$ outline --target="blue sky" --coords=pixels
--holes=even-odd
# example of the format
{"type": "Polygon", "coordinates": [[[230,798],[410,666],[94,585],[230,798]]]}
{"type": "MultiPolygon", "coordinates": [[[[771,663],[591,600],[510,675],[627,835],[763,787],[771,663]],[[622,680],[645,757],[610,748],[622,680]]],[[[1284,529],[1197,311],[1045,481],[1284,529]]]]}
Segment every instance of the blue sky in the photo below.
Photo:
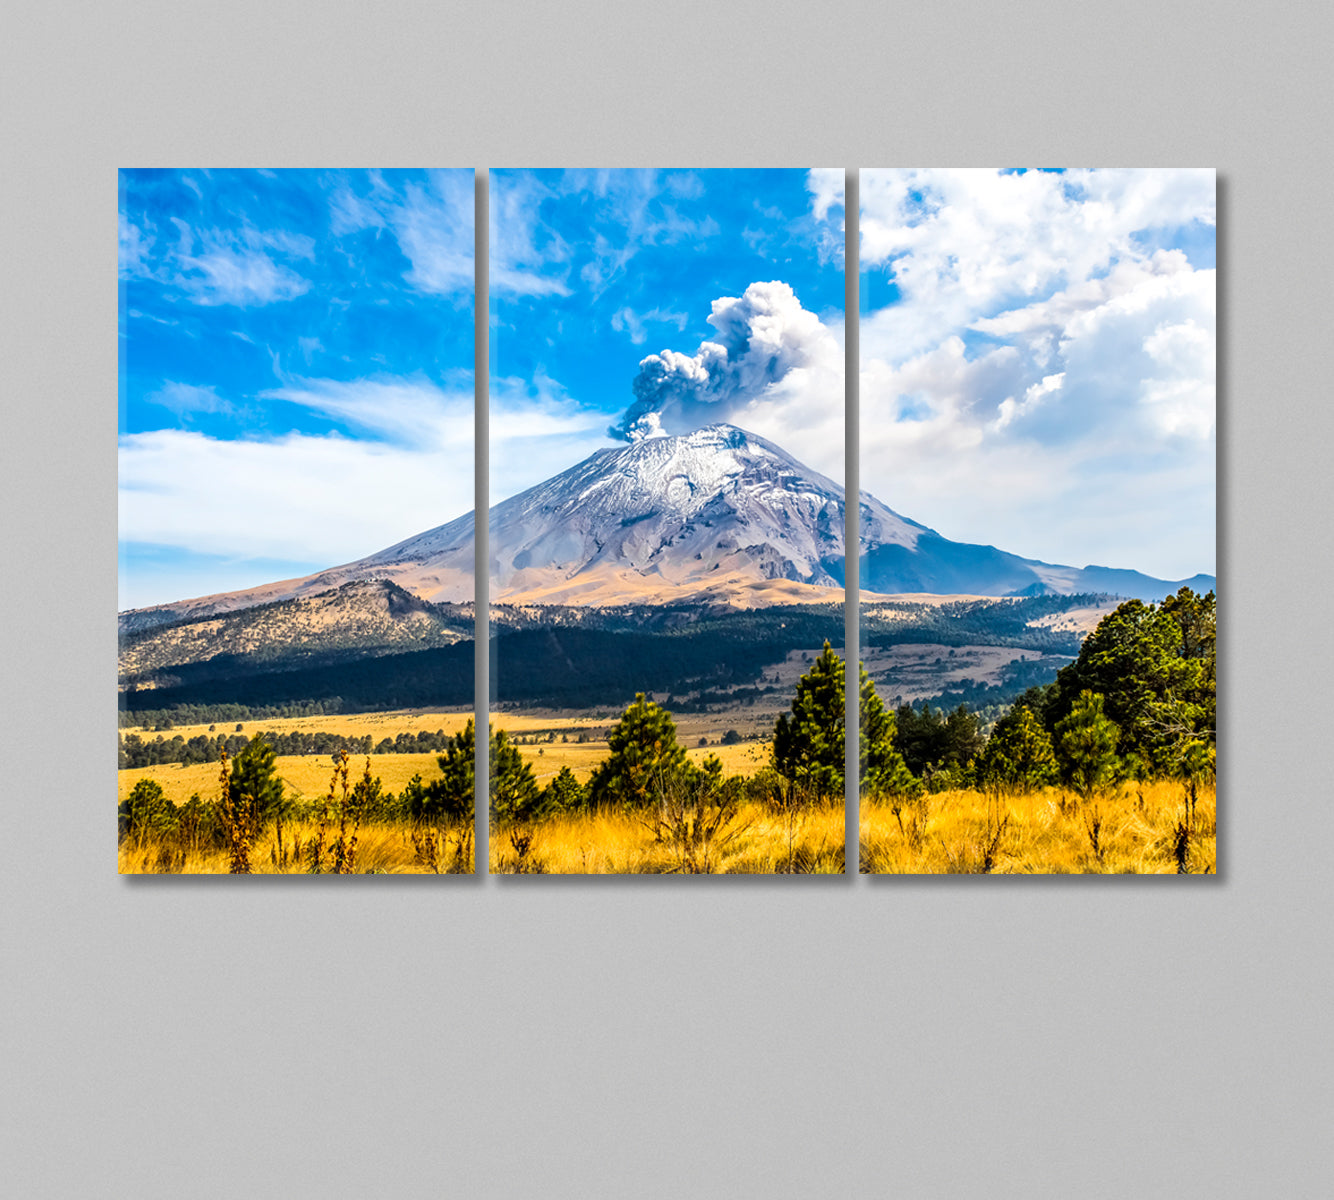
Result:
{"type": "Polygon", "coordinates": [[[726,419],[774,439],[818,469],[842,477],[843,214],[841,169],[490,171],[491,483],[493,501],[515,493],[622,439],[607,430],[653,413],[632,432],[677,432],[726,419]],[[648,379],[636,413],[635,381],[648,379]]]}
{"type": "Polygon", "coordinates": [[[282,170],[122,170],[119,209],[119,499],[122,609],[248,586],[303,574],[359,557],[470,510],[473,496],[473,171],[334,171],[282,170]]]}
{"type": "Polygon", "coordinates": [[[981,543],[1058,564],[1130,567],[1169,580],[1216,570],[1216,183],[1214,171],[1165,168],[1061,171],[861,169],[860,484],[887,504],[954,540],[981,543]]]}

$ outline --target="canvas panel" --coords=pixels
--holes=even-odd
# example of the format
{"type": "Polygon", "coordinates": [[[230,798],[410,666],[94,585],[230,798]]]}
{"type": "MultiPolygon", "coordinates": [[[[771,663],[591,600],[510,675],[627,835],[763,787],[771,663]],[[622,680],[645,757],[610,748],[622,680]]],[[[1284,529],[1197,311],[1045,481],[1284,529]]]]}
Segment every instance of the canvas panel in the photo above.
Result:
{"type": "Polygon", "coordinates": [[[134,170],[119,175],[119,593],[120,871],[348,873],[472,870],[471,754],[459,756],[473,712],[474,571],[468,539],[473,501],[474,172],[470,170],[134,170]]]}
{"type": "Polygon", "coordinates": [[[1216,187],[1213,170],[863,169],[860,173],[860,482],[863,489],[860,640],[870,691],[863,718],[869,745],[861,785],[861,869],[878,873],[1208,872],[1215,869],[1216,187]]]}
{"type": "Polygon", "coordinates": [[[493,645],[490,869],[503,873],[826,873],[844,870],[843,704],[844,419],[842,170],[503,170],[490,172],[490,585],[493,645]]]}

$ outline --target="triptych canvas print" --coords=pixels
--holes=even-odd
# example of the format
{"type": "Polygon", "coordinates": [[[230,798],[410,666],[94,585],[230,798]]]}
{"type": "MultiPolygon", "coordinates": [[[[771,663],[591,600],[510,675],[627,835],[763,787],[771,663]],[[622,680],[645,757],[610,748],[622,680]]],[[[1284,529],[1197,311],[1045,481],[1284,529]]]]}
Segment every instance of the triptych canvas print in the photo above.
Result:
{"type": "Polygon", "coordinates": [[[121,873],[736,874],[1207,873],[1215,870],[1215,179],[1212,170],[837,169],[523,170],[465,170],[123,170],[120,177],[119,696],[118,853],[121,873]],[[489,663],[489,704],[476,709],[478,647],[489,663]],[[490,488],[478,521],[475,464],[490,488]],[[480,826],[474,793],[489,778],[480,826]],[[855,803],[858,845],[844,836],[855,803]]]}

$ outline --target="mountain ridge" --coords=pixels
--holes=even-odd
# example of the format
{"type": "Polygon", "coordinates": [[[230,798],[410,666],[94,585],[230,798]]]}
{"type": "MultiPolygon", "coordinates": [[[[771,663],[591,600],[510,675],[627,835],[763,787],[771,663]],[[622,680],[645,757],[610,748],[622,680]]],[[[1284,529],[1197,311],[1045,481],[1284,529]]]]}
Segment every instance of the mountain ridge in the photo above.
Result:
{"type": "MultiPolygon", "coordinates": [[[[489,514],[491,602],[521,605],[582,605],[714,603],[751,607],[842,599],[846,494],[840,485],[804,465],[774,443],[732,425],[718,424],[681,435],[656,437],[596,451],[578,464],[494,506],[489,514]]],[[[1034,595],[1100,591],[1157,600],[1183,586],[1213,587],[1214,577],[1200,574],[1184,581],[1162,581],[1132,570],[1095,566],[1074,568],[1021,557],[992,547],[953,542],[864,492],[858,497],[862,594],[1034,595]]],[[[354,582],[385,581],[432,605],[470,603],[474,596],[475,514],[470,513],[358,560],[301,578],[120,613],[121,634],[324,593],[354,582]]]]}

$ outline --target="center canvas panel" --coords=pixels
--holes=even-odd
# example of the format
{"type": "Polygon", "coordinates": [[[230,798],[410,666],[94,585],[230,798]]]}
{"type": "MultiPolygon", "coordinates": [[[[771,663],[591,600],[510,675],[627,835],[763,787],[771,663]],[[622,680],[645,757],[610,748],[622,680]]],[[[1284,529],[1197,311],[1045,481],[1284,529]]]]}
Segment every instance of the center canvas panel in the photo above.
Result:
{"type": "Polygon", "coordinates": [[[843,169],[705,170],[495,170],[490,173],[490,374],[491,870],[501,873],[835,873],[844,871],[844,580],[843,169]]]}

